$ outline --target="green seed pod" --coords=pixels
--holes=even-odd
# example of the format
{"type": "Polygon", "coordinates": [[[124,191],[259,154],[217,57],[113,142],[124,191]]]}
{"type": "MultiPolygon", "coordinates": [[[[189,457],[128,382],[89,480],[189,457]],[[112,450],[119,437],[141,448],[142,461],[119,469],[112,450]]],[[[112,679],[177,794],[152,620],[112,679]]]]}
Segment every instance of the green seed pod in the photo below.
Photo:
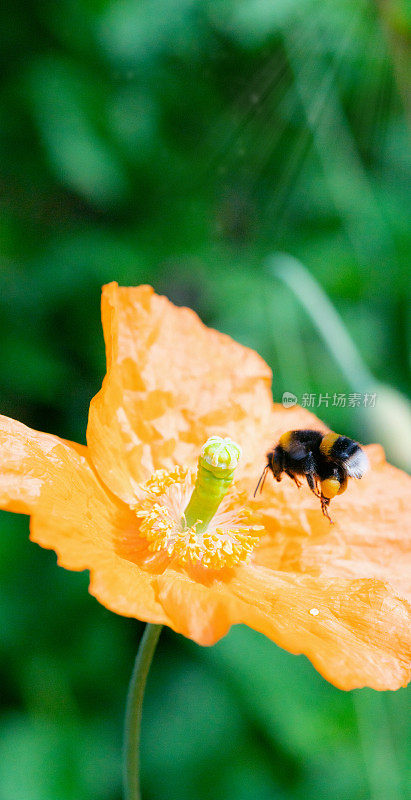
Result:
{"type": "Polygon", "coordinates": [[[198,471],[194,490],[184,514],[185,524],[188,528],[197,523],[196,532],[201,533],[205,531],[232,483],[234,472],[241,456],[241,448],[229,438],[223,438],[216,436],[211,436],[204,445],[199,458],[198,471]]]}

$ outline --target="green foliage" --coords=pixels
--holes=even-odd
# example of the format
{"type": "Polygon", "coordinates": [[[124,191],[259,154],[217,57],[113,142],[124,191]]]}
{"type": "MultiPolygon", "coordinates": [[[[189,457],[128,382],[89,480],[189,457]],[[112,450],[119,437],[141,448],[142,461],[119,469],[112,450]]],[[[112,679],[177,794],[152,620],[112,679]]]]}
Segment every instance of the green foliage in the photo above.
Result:
{"type": "MultiPolygon", "coordinates": [[[[149,283],[178,303],[193,306],[205,321],[258,350],[273,368],[275,400],[285,392],[355,392],[290,289],[266,268],[268,255],[284,252],[300,260],[331,298],[374,380],[405,392],[410,361],[410,313],[407,254],[410,244],[407,203],[410,156],[403,105],[407,20],[403,2],[385,2],[383,22],[372,0],[226,0],[89,0],[52,3],[16,0],[0,10],[1,64],[0,127],[3,197],[0,225],[0,411],[36,428],[84,442],[89,399],[100,387],[105,365],[98,307],[101,284],[115,279],[121,284],[149,283]]],[[[347,800],[405,800],[411,760],[407,740],[407,690],[383,696],[367,691],[344,694],[325,683],[304,658],[288,655],[254,632],[238,627],[213,649],[202,650],[168,632],[161,643],[150,680],[144,722],[143,776],[146,800],[165,797],[234,800],[304,798],[347,800]]],[[[55,556],[29,543],[25,518],[0,515],[0,668],[2,716],[0,743],[0,800],[116,800],[120,799],[122,714],[140,626],[109,613],[87,594],[87,576],[57,569],[55,556]]],[[[329,425],[366,441],[369,429],[358,409],[318,409],[329,425]]],[[[385,414],[394,417],[395,395],[385,414]]]]}

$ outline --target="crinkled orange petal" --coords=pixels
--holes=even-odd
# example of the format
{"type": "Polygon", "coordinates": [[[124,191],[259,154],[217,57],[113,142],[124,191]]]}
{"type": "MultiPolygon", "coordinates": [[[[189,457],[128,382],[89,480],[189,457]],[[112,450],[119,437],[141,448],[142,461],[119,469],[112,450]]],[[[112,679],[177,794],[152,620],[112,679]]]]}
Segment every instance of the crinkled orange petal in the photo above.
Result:
{"type": "Polygon", "coordinates": [[[241,621],[271,638],[280,646],[295,654],[304,653],[324,677],[339,688],[347,690],[365,686],[380,690],[397,688],[407,685],[411,678],[411,606],[387,584],[373,579],[349,579],[305,575],[289,572],[276,572],[270,568],[254,567],[239,569],[229,586],[233,594],[244,602],[241,621]]]}
{"type": "Polygon", "coordinates": [[[179,573],[169,571],[157,577],[157,593],[173,629],[203,645],[212,645],[227,632],[232,624],[244,623],[269,637],[281,647],[295,654],[305,654],[324,677],[339,688],[347,690],[364,686],[380,689],[396,689],[407,684],[411,677],[411,606],[387,584],[374,579],[325,578],[266,568],[248,564],[226,574],[223,580],[202,583],[179,573]]]}
{"type": "Polygon", "coordinates": [[[151,287],[121,288],[114,282],[103,288],[102,315],[107,357],[107,373],[101,390],[91,402],[87,435],[91,458],[101,478],[116,495],[131,504],[135,501],[139,482],[146,479],[158,468],[171,468],[176,464],[195,465],[202,445],[211,434],[230,436],[244,448],[242,463],[245,470],[255,459],[255,440],[261,434],[262,423],[271,411],[271,371],[257,354],[233,341],[230,337],[205,327],[192,310],[175,306],[164,297],[156,295],[151,287]]]}
{"type": "Polygon", "coordinates": [[[88,459],[87,448],[29,428],[4,416],[0,416],[0,508],[20,513],[31,514],[30,538],[42,546],[56,551],[59,565],[72,570],[92,569],[91,592],[110,608],[112,599],[126,593],[127,579],[132,585],[132,592],[128,592],[128,605],[118,612],[155,622],[168,623],[161,606],[156,600],[152,584],[152,576],[137,565],[126,562],[115,553],[116,542],[126,534],[130,535],[137,526],[135,516],[128,507],[107,491],[96,475],[88,459]]]}

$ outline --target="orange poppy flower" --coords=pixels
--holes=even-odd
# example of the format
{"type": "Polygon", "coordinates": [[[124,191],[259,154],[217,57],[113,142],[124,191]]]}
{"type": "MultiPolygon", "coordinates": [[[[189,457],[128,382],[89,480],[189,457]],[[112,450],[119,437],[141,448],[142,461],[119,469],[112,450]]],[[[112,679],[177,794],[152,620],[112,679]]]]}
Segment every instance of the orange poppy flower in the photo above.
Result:
{"type": "Polygon", "coordinates": [[[31,540],[57,552],[59,565],[72,570],[90,569],[90,591],[107,609],[153,623],[162,623],[203,645],[213,645],[235,623],[245,623],[293,653],[304,653],[324,677],[342,689],[364,686],[392,690],[408,683],[411,671],[410,606],[410,568],[406,524],[409,519],[409,477],[386,463],[380,446],[367,447],[371,468],[362,481],[351,481],[348,491],[334,501],[334,526],[330,526],[308,488],[297,489],[287,478],[280,485],[267,478],[263,494],[254,501],[251,497],[268,449],[286,430],[301,428],[325,430],[325,426],[306,410],[272,405],[270,369],[257,354],[220,333],[206,328],[191,309],[177,308],[147,286],[120,289],[114,282],[103,288],[102,314],[107,356],[107,371],[101,390],[91,402],[86,447],[35,431],[6,417],[0,417],[0,507],[31,515],[31,540]],[[195,467],[204,442],[213,435],[234,438],[243,452],[234,483],[206,531],[197,535],[195,524],[183,535],[179,523],[192,493],[195,467]]]}

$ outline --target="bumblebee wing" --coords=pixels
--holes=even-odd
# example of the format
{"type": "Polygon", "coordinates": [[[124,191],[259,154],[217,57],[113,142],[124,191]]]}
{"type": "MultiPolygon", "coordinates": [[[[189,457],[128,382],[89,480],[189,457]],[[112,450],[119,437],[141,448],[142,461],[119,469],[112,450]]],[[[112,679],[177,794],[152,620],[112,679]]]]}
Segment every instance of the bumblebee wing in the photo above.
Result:
{"type": "Polygon", "coordinates": [[[292,459],[300,460],[306,457],[308,453],[315,451],[317,449],[322,438],[322,434],[316,431],[306,430],[297,430],[290,433],[286,448],[287,453],[292,459]]]}
{"type": "Polygon", "coordinates": [[[301,442],[297,440],[291,440],[289,444],[287,449],[287,453],[292,459],[299,460],[304,459],[310,450],[310,447],[305,442],[301,442]]]}

